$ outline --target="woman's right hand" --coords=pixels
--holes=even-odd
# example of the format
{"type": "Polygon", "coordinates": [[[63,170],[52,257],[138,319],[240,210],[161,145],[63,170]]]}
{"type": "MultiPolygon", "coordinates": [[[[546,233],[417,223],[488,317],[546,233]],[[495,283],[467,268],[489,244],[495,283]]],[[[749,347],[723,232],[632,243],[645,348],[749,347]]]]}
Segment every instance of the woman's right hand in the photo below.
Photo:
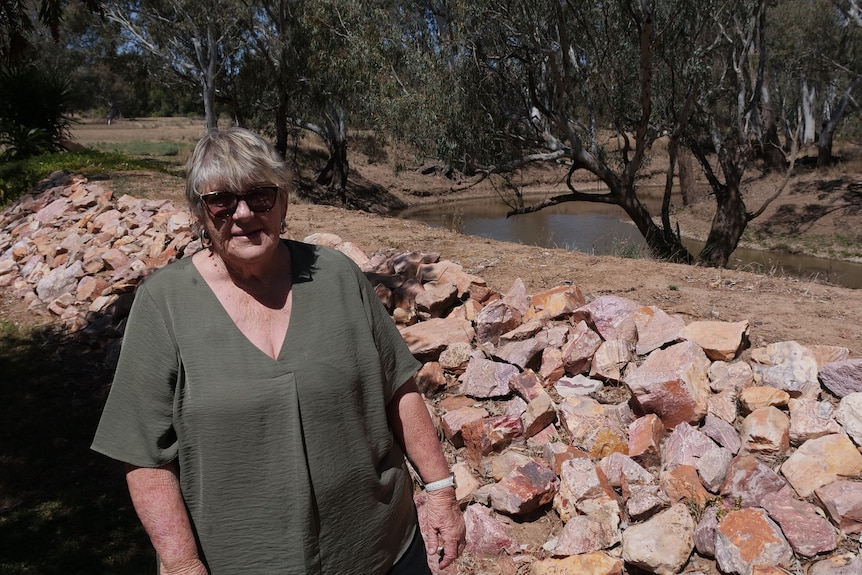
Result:
{"type": "Polygon", "coordinates": [[[199,559],[195,559],[195,560],[182,565],[177,565],[170,569],[168,569],[160,560],[159,567],[159,575],[209,575],[207,569],[199,559]]]}

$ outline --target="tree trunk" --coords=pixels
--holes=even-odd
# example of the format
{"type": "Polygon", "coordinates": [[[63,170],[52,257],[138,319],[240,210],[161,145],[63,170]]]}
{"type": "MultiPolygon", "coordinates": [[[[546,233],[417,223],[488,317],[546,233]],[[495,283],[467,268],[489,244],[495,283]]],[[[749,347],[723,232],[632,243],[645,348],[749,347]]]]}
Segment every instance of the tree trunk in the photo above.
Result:
{"type": "Polygon", "coordinates": [[[716,210],[706,243],[699,255],[699,259],[708,266],[719,267],[725,267],[731,255],[736,248],[748,222],[745,205],[739,189],[743,172],[732,166],[722,165],[727,182],[715,190],[716,210]]]}
{"type": "Polygon", "coordinates": [[[624,210],[643,236],[652,255],[663,260],[679,263],[692,263],[693,259],[691,255],[682,244],[679,238],[669,230],[664,230],[656,224],[648,211],[637,198],[632,183],[614,195],[621,199],[617,204],[624,210]]]}
{"type": "Polygon", "coordinates": [[[328,186],[330,190],[338,195],[344,205],[348,202],[346,193],[349,170],[349,164],[347,154],[347,138],[345,112],[342,106],[328,105],[325,115],[325,131],[324,135],[329,154],[326,166],[317,175],[316,180],[319,184],[328,186]]]}
{"type": "Polygon", "coordinates": [[[802,116],[803,130],[802,145],[808,145],[814,143],[816,135],[816,124],[814,116],[814,108],[816,104],[816,88],[809,88],[807,80],[804,80],[802,86],[802,116]]]}
{"type": "Polygon", "coordinates": [[[857,87],[862,83],[862,76],[858,76],[848,87],[830,115],[824,122],[822,127],[818,144],[818,150],[817,167],[823,167],[831,165],[832,161],[832,147],[834,135],[839,123],[842,118],[853,91],[857,87]]]}

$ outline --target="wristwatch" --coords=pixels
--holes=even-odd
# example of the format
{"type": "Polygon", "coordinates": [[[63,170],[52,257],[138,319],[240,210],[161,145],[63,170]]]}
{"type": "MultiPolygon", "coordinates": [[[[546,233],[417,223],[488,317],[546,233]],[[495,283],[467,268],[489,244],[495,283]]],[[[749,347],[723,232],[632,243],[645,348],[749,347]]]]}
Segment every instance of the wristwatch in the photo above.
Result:
{"type": "Polygon", "coordinates": [[[443,479],[425,484],[424,489],[428,493],[455,486],[455,480],[454,473],[450,472],[449,476],[443,479]]]}

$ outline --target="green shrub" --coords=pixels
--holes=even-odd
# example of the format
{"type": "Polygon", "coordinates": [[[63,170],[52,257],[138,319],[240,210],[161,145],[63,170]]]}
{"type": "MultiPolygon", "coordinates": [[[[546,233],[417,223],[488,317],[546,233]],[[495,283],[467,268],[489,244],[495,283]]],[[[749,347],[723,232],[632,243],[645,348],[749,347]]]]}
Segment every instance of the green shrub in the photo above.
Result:
{"type": "Polygon", "coordinates": [[[54,71],[46,72],[32,65],[0,67],[0,145],[3,149],[0,160],[18,160],[61,149],[60,141],[69,136],[71,106],[73,97],[70,83],[67,76],[54,71]]]}

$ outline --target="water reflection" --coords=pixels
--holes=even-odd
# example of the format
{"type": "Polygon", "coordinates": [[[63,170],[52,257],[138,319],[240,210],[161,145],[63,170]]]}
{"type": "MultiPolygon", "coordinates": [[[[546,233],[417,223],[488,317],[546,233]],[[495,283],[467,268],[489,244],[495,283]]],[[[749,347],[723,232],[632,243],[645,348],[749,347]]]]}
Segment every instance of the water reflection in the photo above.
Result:
{"type": "MultiPolygon", "coordinates": [[[[497,198],[449,201],[445,203],[414,207],[397,214],[401,218],[421,221],[436,227],[442,227],[462,233],[498,240],[554,248],[561,248],[602,255],[633,255],[646,252],[646,246],[640,234],[620,207],[612,205],[571,202],[528,215],[505,218],[509,208],[497,198]]],[[[862,288],[862,264],[797,255],[739,248],[732,255],[730,265],[761,273],[775,273],[807,278],[819,278],[845,287],[862,288]]],[[[684,240],[686,247],[696,254],[702,247],[702,243],[684,240]]]]}

